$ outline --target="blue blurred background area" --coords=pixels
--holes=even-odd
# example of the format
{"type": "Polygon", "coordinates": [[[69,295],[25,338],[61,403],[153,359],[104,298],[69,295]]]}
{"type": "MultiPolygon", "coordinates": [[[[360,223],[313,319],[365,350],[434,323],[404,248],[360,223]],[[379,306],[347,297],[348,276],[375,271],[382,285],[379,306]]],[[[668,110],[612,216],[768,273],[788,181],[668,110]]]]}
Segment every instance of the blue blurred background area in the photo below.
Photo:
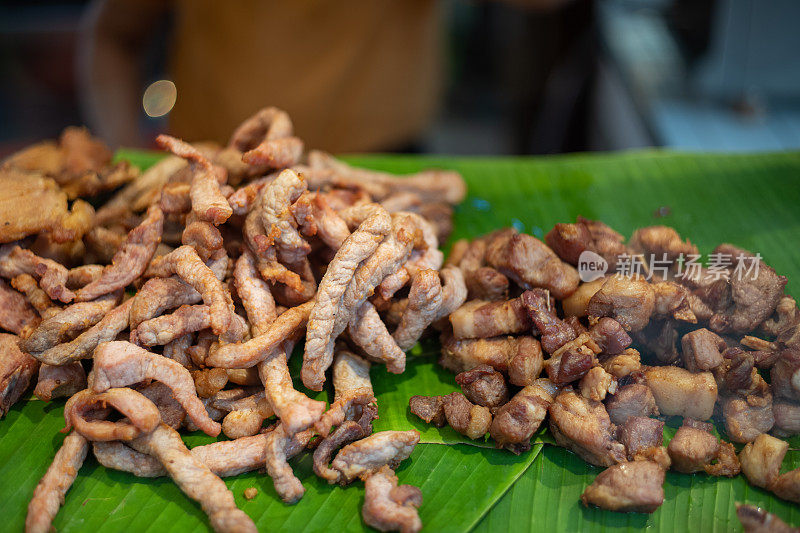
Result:
{"type": "MultiPolygon", "coordinates": [[[[391,71],[435,68],[442,85],[430,84],[429,103],[401,139],[370,139],[361,127],[359,142],[332,145],[335,151],[382,151],[460,154],[533,154],[625,149],[655,146],[698,151],[768,151],[800,148],[800,2],[789,0],[556,0],[545,1],[407,0],[428,16],[434,17],[424,4],[435,4],[437,40],[441,42],[442,62],[432,62],[424,50],[409,63],[396,53],[363,58],[391,71]]],[[[117,31],[121,39],[134,40],[138,76],[130,92],[139,99],[139,110],[128,119],[135,133],[125,138],[104,130],[102,116],[116,117],[112,102],[100,114],[95,108],[94,93],[87,90],[85,58],[98,50],[88,37],[91,11],[105,3],[1,1],[0,12],[0,158],[39,139],[56,137],[66,125],[85,124],[113,145],[150,146],[156,133],[173,129],[171,114],[150,118],[141,107],[141,96],[152,81],[175,78],[168,56],[176,45],[174,27],[191,20],[178,11],[192,8],[192,2],[178,2],[139,39],[131,37],[124,26],[117,31]]],[[[371,117],[380,118],[384,110],[374,104],[359,110],[357,98],[347,112],[367,124],[371,117]]],[[[307,22],[292,19],[291,23],[309,31],[326,21],[310,16],[307,22]]],[[[386,92],[386,114],[400,106],[393,98],[413,96],[386,92]]],[[[336,64],[323,61],[296,66],[300,69],[336,69],[336,64]]],[[[386,13],[394,13],[392,0],[375,0],[386,13]]],[[[402,22],[388,17],[380,22],[389,30],[402,22]]],[[[177,105],[189,90],[177,83],[177,105]]],[[[254,54],[253,68],[269,69],[254,54]]],[[[231,98],[235,98],[238,84],[230,84],[231,98]]],[[[320,123],[334,118],[317,113],[320,123]]],[[[192,129],[177,132],[192,138],[192,129]]],[[[216,75],[212,63],[205,75],[216,75]]],[[[405,20],[405,26],[423,26],[405,20]]]]}

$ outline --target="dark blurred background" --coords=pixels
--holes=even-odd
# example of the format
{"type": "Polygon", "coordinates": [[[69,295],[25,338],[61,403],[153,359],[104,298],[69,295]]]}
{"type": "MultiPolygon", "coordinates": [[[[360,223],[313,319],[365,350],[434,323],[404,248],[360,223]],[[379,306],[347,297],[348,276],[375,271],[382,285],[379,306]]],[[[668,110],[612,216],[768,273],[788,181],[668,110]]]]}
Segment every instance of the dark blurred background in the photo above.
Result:
{"type": "MultiPolygon", "coordinates": [[[[355,145],[360,150],[426,152],[456,154],[533,154],[659,146],[697,150],[776,150],[800,148],[800,2],[793,0],[565,0],[532,7],[525,2],[441,0],[442,92],[423,127],[402,141],[355,145]]],[[[0,158],[29,143],[57,136],[66,125],[87,124],[97,132],[81,78],[78,56],[84,52],[88,2],[49,2],[0,1],[0,158]]],[[[128,143],[148,147],[155,132],[170,129],[170,115],[150,119],[141,108],[141,95],[152,80],[172,79],[165,57],[170,46],[172,17],[155,23],[154,38],[142,46],[142,82],[132,90],[139,97],[139,113],[134,119],[141,136],[128,143]]],[[[178,106],[183,90],[177,86],[178,106]]]]}

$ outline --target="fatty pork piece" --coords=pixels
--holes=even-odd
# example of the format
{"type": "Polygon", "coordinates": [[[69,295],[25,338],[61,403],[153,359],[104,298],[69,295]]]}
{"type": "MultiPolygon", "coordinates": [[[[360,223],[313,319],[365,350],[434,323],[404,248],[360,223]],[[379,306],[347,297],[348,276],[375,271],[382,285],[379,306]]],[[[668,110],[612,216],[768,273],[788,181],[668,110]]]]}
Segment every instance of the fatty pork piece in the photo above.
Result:
{"type": "Polygon", "coordinates": [[[587,316],[589,303],[596,292],[597,293],[608,278],[602,277],[592,281],[580,284],[574,293],[562,300],[562,307],[565,317],[577,317],[579,318],[587,316]]]}
{"type": "Polygon", "coordinates": [[[770,387],[756,369],[752,355],[737,348],[729,348],[723,352],[723,363],[716,368],[714,372],[720,394],[719,400],[727,433],[733,441],[743,443],[752,441],[760,434],[769,431],[775,423],[773,412],[773,397],[770,387]]]}
{"type": "Polygon", "coordinates": [[[652,418],[639,416],[630,416],[619,430],[619,439],[625,447],[628,461],[647,460],[652,460],[661,465],[664,470],[668,469],[671,461],[667,452],[663,447],[663,435],[664,421],[652,418]]]}
{"type": "Polygon", "coordinates": [[[589,220],[579,216],[575,224],[560,223],[555,225],[551,231],[545,236],[545,241],[561,259],[577,267],[581,253],[588,250],[601,256],[606,260],[611,271],[616,270],[616,266],[619,256],[629,253],[629,248],[624,245],[624,237],[602,222],[589,220]]]}
{"type": "Polygon", "coordinates": [[[532,436],[539,428],[545,418],[559,388],[546,379],[538,379],[534,384],[524,387],[514,397],[495,412],[490,429],[490,433],[498,448],[504,448],[517,454],[530,449],[530,440],[532,436]]]}
{"type": "Polygon", "coordinates": [[[610,420],[607,412],[602,403],[589,400],[567,388],[559,393],[549,408],[550,418],[550,428],[558,444],[569,449],[589,463],[600,466],[608,466],[625,461],[625,447],[614,438],[616,430],[610,420]]]}
{"type": "Polygon", "coordinates": [[[718,391],[716,382],[712,373],[708,372],[692,373],[685,369],[671,366],[651,367],[644,372],[646,380],[661,414],[667,416],[680,416],[702,420],[708,420],[713,414],[718,391]]]}
{"type": "Polygon", "coordinates": [[[581,496],[581,500],[584,505],[594,505],[610,511],[652,513],[663,503],[664,497],[663,484],[666,472],[656,463],[651,461],[636,461],[617,464],[611,466],[597,476],[592,484],[586,488],[581,496]]]}
{"type": "Polygon", "coordinates": [[[685,419],[683,424],[671,440],[667,448],[674,470],[685,473],[691,473],[703,471],[711,475],[732,477],[740,473],[740,466],[734,450],[730,443],[718,441],[716,437],[709,432],[708,425],[694,421],[690,419],[685,419]]]}
{"type": "Polygon", "coordinates": [[[504,376],[489,365],[479,365],[471,370],[459,373],[455,377],[456,381],[469,401],[478,405],[491,408],[495,408],[505,404],[508,400],[508,390],[504,376]]]}
{"type": "Polygon", "coordinates": [[[618,379],[622,379],[640,371],[641,365],[640,355],[638,351],[632,348],[628,348],[619,354],[611,356],[600,356],[601,366],[611,375],[618,379]]]}
{"type": "Polygon", "coordinates": [[[442,355],[438,363],[445,368],[457,373],[470,370],[482,364],[486,364],[508,376],[509,383],[519,386],[525,386],[533,383],[540,374],[543,364],[542,350],[539,341],[530,336],[509,337],[497,337],[486,339],[470,339],[458,340],[450,336],[442,336],[442,355]]]}
{"type": "Polygon", "coordinates": [[[532,324],[526,308],[519,297],[508,301],[487,302],[480,300],[469,301],[456,310],[450,315],[449,319],[453,329],[453,336],[457,339],[488,338],[504,335],[522,333],[530,330],[532,324]]]}
{"type": "Polygon", "coordinates": [[[794,347],[790,347],[782,350],[780,357],[770,371],[770,382],[775,396],[796,402],[800,401],[800,349],[794,347]]]}
{"type": "Polygon", "coordinates": [[[546,245],[531,235],[514,233],[510,233],[504,238],[498,238],[488,244],[485,258],[487,263],[511,279],[524,289],[539,287],[549,290],[556,298],[561,299],[567,297],[575,291],[580,281],[577,271],[574,267],[564,262],[546,245]]]}
{"type": "Polygon", "coordinates": [[[776,337],[791,327],[800,323],[800,311],[794,298],[789,295],[782,296],[777,305],[773,316],[762,323],[761,330],[766,334],[770,336],[776,337]]]}
{"type": "Polygon", "coordinates": [[[800,404],[795,403],[784,400],[779,400],[773,403],[772,409],[774,420],[774,425],[771,431],[776,435],[782,437],[789,437],[800,434],[800,404]]]}
{"type": "Polygon", "coordinates": [[[739,455],[742,471],[749,483],[755,486],[771,490],[779,478],[781,465],[790,445],[787,442],[763,433],[757,437],[754,441],[745,445],[739,455]]]}
{"type": "Polygon", "coordinates": [[[590,369],[581,379],[578,385],[582,395],[587,398],[596,401],[603,401],[608,394],[616,394],[618,385],[617,380],[600,366],[597,366],[590,369]]]}
{"type": "Polygon", "coordinates": [[[65,397],[69,397],[86,387],[86,374],[84,369],[79,361],[74,361],[61,366],[54,366],[46,364],[41,365],[39,370],[38,381],[34,393],[40,400],[49,401],[56,398],[65,397]]]}
{"type": "Polygon", "coordinates": [[[509,287],[509,279],[494,268],[485,266],[485,254],[488,241],[509,230],[500,230],[500,232],[494,232],[480,239],[475,240],[469,243],[457,266],[463,271],[468,294],[470,299],[478,299],[488,301],[504,300],[508,297],[509,287]]]}
{"type": "Polygon", "coordinates": [[[606,403],[606,407],[611,421],[617,425],[624,425],[630,416],[640,417],[658,416],[660,413],[653,395],[650,389],[646,384],[638,383],[630,383],[619,388],[617,392],[609,397],[606,403]]]}
{"type": "Polygon", "coordinates": [[[655,361],[661,363],[670,364],[674,363],[680,359],[679,347],[679,335],[676,321],[669,319],[665,320],[653,319],[641,330],[632,333],[632,336],[644,353],[655,355],[655,361]]]}
{"type": "Polygon", "coordinates": [[[652,284],[655,297],[654,315],[658,316],[671,318],[688,323],[697,323],[697,317],[692,310],[689,300],[689,290],[685,287],[673,281],[663,281],[652,284]]]}
{"type": "Polygon", "coordinates": [[[529,315],[531,321],[540,335],[540,342],[544,351],[551,354],[566,343],[574,339],[578,334],[569,324],[558,318],[555,307],[555,303],[551,299],[548,292],[542,289],[533,289],[525,292],[520,296],[519,300],[529,315]]]}
{"type": "Polygon", "coordinates": [[[598,364],[597,356],[601,351],[599,345],[594,341],[589,333],[583,333],[574,339],[566,343],[553,353],[551,357],[544,362],[544,366],[549,378],[553,383],[561,385],[581,379],[589,370],[598,364]]]}
{"type": "Polygon", "coordinates": [[[685,256],[698,254],[698,249],[689,240],[683,241],[677,231],[670,227],[664,226],[650,226],[636,230],[629,241],[630,248],[639,253],[644,254],[646,259],[649,261],[652,255],[656,260],[662,260],[666,255],[666,259],[673,260],[677,259],[682,253],[685,256]]]}
{"type": "Polygon", "coordinates": [[[87,454],[89,442],[75,431],[66,436],[53,461],[35,489],[31,500],[28,506],[25,529],[29,533],[49,533],[52,528],[52,522],[64,500],[65,495],[75,480],[87,454]]]}
{"type": "Polygon", "coordinates": [[[347,445],[338,452],[331,465],[333,469],[337,470],[341,473],[340,484],[348,484],[357,478],[363,478],[385,466],[395,468],[404,460],[409,457],[420,438],[419,432],[412,430],[410,431],[386,431],[375,433],[363,439],[347,445]]]}
{"type": "Polygon", "coordinates": [[[642,278],[634,276],[629,277],[616,274],[607,279],[590,300],[586,311],[590,317],[611,317],[621,324],[629,332],[634,332],[643,329],[648,323],[655,308],[655,295],[651,285],[642,278]]]}
{"type": "Polygon", "coordinates": [[[222,480],[211,471],[209,467],[191,453],[186,447],[178,433],[168,426],[161,424],[154,431],[131,442],[131,446],[138,451],[155,456],[162,464],[170,476],[185,494],[199,503],[208,516],[212,526],[217,532],[253,532],[258,531],[251,519],[242,511],[236,507],[233,495],[222,480]]]}
{"type": "Polygon", "coordinates": [[[727,244],[723,244],[714,249],[714,253],[727,255],[732,258],[733,264],[744,261],[744,272],[731,271],[727,291],[730,295],[730,304],[716,311],[709,323],[712,330],[719,332],[744,333],[754,330],[772,315],[784,293],[787,277],[779,275],[769,266],[748,251],[727,244]],[[758,261],[758,269],[754,279],[753,273],[748,273],[746,269],[751,261],[758,261]]]}
{"type": "Polygon", "coordinates": [[[4,417],[8,411],[22,396],[28,389],[32,380],[36,375],[39,368],[39,362],[28,354],[21,351],[18,345],[18,336],[0,332],[0,418],[4,417]]]}
{"type": "Polygon", "coordinates": [[[760,508],[750,505],[743,505],[736,503],[736,513],[745,533],[796,533],[800,532],[800,528],[793,528],[782,520],[776,515],[768,512],[760,508]]]}
{"type": "Polygon", "coordinates": [[[428,423],[432,423],[438,427],[442,427],[446,423],[459,433],[473,440],[483,438],[489,430],[492,422],[492,416],[489,408],[471,403],[461,392],[454,392],[448,395],[428,397],[424,396],[414,396],[410,398],[409,403],[410,411],[428,423]]]}
{"type": "Polygon", "coordinates": [[[398,479],[391,468],[385,466],[365,478],[365,500],[362,509],[362,516],[366,524],[381,531],[399,531],[403,533],[415,533],[422,529],[422,524],[417,511],[422,503],[422,493],[420,489],[411,485],[398,485],[398,479]]]}
{"type": "Polygon", "coordinates": [[[689,332],[684,335],[681,340],[683,361],[687,369],[692,372],[712,370],[723,363],[722,352],[726,347],[724,340],[716,334],[704,328],[689,332]]]}

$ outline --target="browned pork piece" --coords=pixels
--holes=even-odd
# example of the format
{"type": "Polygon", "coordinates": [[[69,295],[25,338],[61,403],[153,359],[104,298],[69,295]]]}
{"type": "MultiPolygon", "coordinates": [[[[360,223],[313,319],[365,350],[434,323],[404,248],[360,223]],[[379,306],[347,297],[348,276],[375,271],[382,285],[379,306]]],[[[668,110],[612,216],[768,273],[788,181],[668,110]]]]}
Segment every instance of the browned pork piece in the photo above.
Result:
{"type": "Polygon", "coordinates": [[[500,238],[505,232],[512,231],[508,229],[498,231],[469,243],[458,263],[459,268],[463,271],[469,298],[490,301],[507,299],[509,287],[509,279],[494,268],[485,266],[485,257],[487,242],[494,238],[500,238]]]}
{"type": "Polygon", "coordinates": [[[745,445],[739,455],[742,471],[749,483],[755,486],[768,489],[774,486],[780,474],[780,468],[789,446],[787,442],[762,433],[754,441],[745,445]]]}
{"type": "Polygon", "coordinates": [[[639,416],[630,416],[621,427],[619,433],[619,440],[625,447],[628,461],[652,460],[661,465],[664,470],[669,468],[671,461],[667,452],[663,447],[663,434],[664,422],[657,419],[639,416]]]}
{"type": "Polygon", "coordinates": [[[752,354],[735,347],[723,351],[723,363],[714,370],[720,392],[720,401],[726,430],[732,441],[745,443],[752,441],[760,434],[769,431],[775,423],[773,412],[773,398],[770,387],[757,371],[752,354]]]}
{"type": "Polygon", "coordinates": [[[50,533],[52,526],[52,522],[64,500],[65,496],[75,479],[88,451],[88,441],[75,431],[66,436],[53,461],[35,489],[28,508],[25,526],[26,533],[50,533]]]}
{"type": "Polygon", "coordinates": [[[664,470],[657,464],[651,461],[636,461],[617,464],[611,466],[597,476],[592,484],[586,488],[581,497],[581,501],[586,505],[595,505],[604,509],[622,512],[631,512],[652,513],[663,503],[664,497],[663,485],[665,474],[664,470]]]}
{"type": "Polygon", "coordinates": [[[675,260],[682,254],[686,256],[698,254],[698,249],[687,240],[683,241],[678,233],[673,228],[665,226],[651,226],[636,230],[629,241],[630,248],[637,252],[645,255],[645,259],[650,260],[652,255],[657,260],[662,260],[666,255],[666,259],[675,260]]]}
{"type": "Polygon", "coordinates": [[[13,168],[0,168],[0,186],[4,192],[0,202],[0,242],[7,243],[48,230],[55,230],[63,219],[68,216],[66,195],[53,180],[39,174],[23,172],[13,168]]]}
{"type": "Polygon", "coordinates": [[[232,494],[221,479],[214,474],[207,466],[187,449],[177,432],[168,426],[161,424],[154,431],[131,442],[131,446],[138,451],[154,456],[160,461],[170,476],[186,495],[198,502],[209,517],[212,527],[219,532],[253,532],[258,531],[251,519],[242,511],[237,508],[232,494]]]}
{"type": "Polygon", "coordinates": [[[569,449],[588,462],[600,466],[608,466],[625,461],[625,447],[613,437],[616,431],[603,404],[588,399],[574,392],[570,387],[559,393],[549,408],[550,418],[550,428],[558,444],[569,449]]]}
{"type": "Polygon", "coordinates": [[[384,466],[377,471],[368,475],[365,480],[365,500],[362,509],[362,516],[366,524],[380,531],[399,531],[403,533],[415,533],[421,530],[422,525],[417,509],[422,505],[422,493],[419,488],[409,485],[398,485],[398,479],[391,468],[384,466]]]}
{"type": "Polygon", "coordinates": [[[555,297],[560,299],[570,295],[575,291],[580,281],[577,271],[574,267],[564,262],[546,245],[531,235],[513,233],[509,232],[505,237],[496,239],[488,243],[485,257],[487,263],[514,281],[521,287],[525,289],[540,287],[548,290],[555,297]]]}
{"type": "Polygon", "coordinates": [[[488,365],[479,365],[471,370],[459,373],[455,377],[456,382],[461,387],[464,394],[469,401],[478,405],[491,408],[499,407],[508,401],[508,390],[503,375],[488,365]]]}
{"type": "Polygon", "coordinates": [[[29,355],[21,351],[18,346],[18,337],[10,334],[0,333],[0,417],[5,416],[8,411],[22,396],[27,390],[39,367],[38,361],[29,355]]]}
{"type": "Polygon", "coordinates": [[[632,348],[628,348],[619,354],[612,356],[601,357],[601,366],[610,374],[618,379],[622,379],[640,371],[641,365],[640,355],[638,351],[632,348]]]}
{"type": "Polygon", "coordinates": [[[96,392],[102,392],[113,387],[123,387],[149,379],[153,379],[162,382],[172,390],[176,400],[182,405],[193,422],[210,436],[217,436],[221,429],[221,425],[209,418],[204,406],[197,396],[193,380],[188,370],[178,363],[159,355],[148,352],[132,344],[120,340],[99,345],[95,351],[90,387],[96,392]]]}
{"type": "Polygon", "coordinates": [[[363,478],[385,466],[394,468],[409,456],[421,437],[417,431],[386,431],[375,433],[363,439],[347,445],[338,452],[331,465],[333,469],[337,470],[341,473],[340,484],[348,484],[357,478],[363,478]]]}
{"type": "Polygon", "coordinates": [[[296,164],[302,155],[303,147],[303,141],[293,135],[293,125],[290,118],[286,112],[274,107],[265,107],[244,121],[233,133],[229,142],[229,147],[243,153],[242,160],[247,163],[256,174],[262,173],[271,168],[282,168],[296,164]]]}
{"type": "Polygon", "coordinates": [[[549,378],[552,382],[561,385],[581,379],[592,368],[598,364],[597,355],[601,352],[601,348],[593,339],[589,333],[582,333],[574,339],[566,343],[553,353],[551,357],[543,363],[549,378]]]}
{"type": "Polygon", "coordinates": [[[602,222],[589,220],[579,216],[575,224],[558,223],[545,237],[545,241],[561,259],[577,267],[581,252],[590,251],[599,255],[606,260],[611,271],[616,270],[617,261],[619,257],[625,254],[630,254],[629,248],[624,245],[624,237],[602,222]]]}
{"type": "Polygon", "coordinates": [[[88,301],[119,289],[123,289],[142,275],[151,259],[160,241],[163,228],[163,212],[155,205],[149,209],[145,218],[142,223],[131,231],[114,256],[111,265],[105,267],[99,278],[76,291],[76,301],[88,301]]]}
{"type": "Polygon", "coordinates": [[[704,328],[689,332],[681,338],[681,342],[683,350],[682,354],[684,363],[688,370],[694,372],[712,370],[723,363],[722,353],[725,349],[726,345],[723,339],[714,333],[704,328]]]}
{"type": "Polygon", "coordinates": [[[713,375],[709,372],[692,373],[682,368],[670,366],[651,367],[645,371],[645,378],[661,414],[668,416],[680,416],[702,420],[708,420],[713,413],[718,391],[716,382],[713,375]]]}
{"type": "Polygon", "coordinates": [[[449,319],[453,329],[453,336],[458,339],[487,338],[510,334],[521,333],[530,330],[532,324],[526,308],[519,297],[508,301],[489,302],[478,300],[468,301],[450,315],[449,319]]]}
{"type": "Polygon", "coordinates": [[[473,339],[457,340],[445,335],[442,344],[442,355],[439,362],[443,367],[455,372],[461,372],[470,370],[482,364],[486,364],[507,375],[510,383],[515,385],[522,386],[532,384],[539,375],[543,365],[542,351],[539,341],[530,336],[510,337],[498,337],[487,339],[473,339]]]}
{"type": "Polygon", "coordinates": [[[689,300],[689,292],[687,288],[673,281],[663,281],[652,284],[655,300],[654,316],[675,318],[673,319],[693,324],[697,324],[697,317],[692,310],[689,300]]]}
{"type": "Polygon", "coordinates": [[[524,387],[509,401],[495,411],[490,430],[491,437],[495,440],[497,446],[507,449],[518,454],[530,448],[530,439],[542,423],[559,388],[546,379],[538,379],[534,384],[524,387]]]}
{"type": "Polygon", "coordinates": [[[35,308],[28,302],[24,296],[1,280],[0,281],[0,328],[7,331],[27,338],[40,322],[40,318],[35,308]]]}
{"type": "Polygon", "coordinates": [[[655,295],[651,285],[642,278],[634,276],[628,277],[620,274],[616,274],[606,279],[602,286],[591,298],[586,311],[590,317],[611,317],[622,325],[626,331],[633,332],[643,329],[648,323],[655,308],[655,295]]]}
{"type": "Polygon", "coordinates": [[[800,528],[793,528],[782,520],[776,515],[768,512],[760,508],[750,505],[743,505],[736,503],[736,513],[745,533],[796,533],[800,532],[800,528]]]}
{"type": "Polygon", "coordinates": [[[783,400],[779,400],[772,404],[772,410],[774,421],[774,425],[772,431],[775,435],[783,437],[788,437],[800,434],[800,405],[796,403],[790,402],[783,400]]]}
{"type": "Polygon", "coordinates": [[[615,394],[618,386],[617,380],[600,366],[597,366],[590,369],[580,380],[578,386],[582,395],[587,398],[596,401],[603,401],[608,394],[615,394]]]}
{"type": "Polygon", "coordinates": [[[794,298],[789,295],[783,295],[777,304],[774,315],[762,323],[761,328],[765,334],[776,337],[781,334],[786,330],[800,323],[800,311],[794,298]]]}
{"type": "Polygon", "coordinates": [[[333,346],[335,339],[331,337],[335,324],[335,316],[343,295],[359,263],[371,255],[391,229],[391,219],[385,211],[376,211],[363,222],[345,241],[328,267],[314,298],[314,305],[309,316],[302,373],[303,383],[312,390],[321,390],[324,380],[324,373],[331,364],[333,357],[333,346]]]}
{"type": "Polygon", "coordinates": [[[428,396],[414,395],[409,400],[409,411],[414,414],[427,423],[432,424],[437,427],[443,427],[447,422],[445,417],[444,408],[444,396],[428,396]]]}
{"type": "Polygon", "coordinates": [[[488,433],[492,420],[491,412],[488,408],[480,405],[476,405],[471,402],[461,393],[457,392],[452,393],[443,397],[443,408],[446,420],[451,427],[456,431],[471,439],[481,439],[488,433]]]}
{"type": "Polygon", "coordinates": [[[39,369],[38,381],[34,393],[40,400],[49,401],[56,398],[65,397],[69,397],[86,387],[86,374],[80,362],[75,361],[61,366],[54,366],[47,364],[42,364],[39,369]]]}
{"type": "Polygon", "coordinates": [[[610,419],[616,425],[624,425],[630,416],[641,417],[656,416],[660,414],[653,394],[648,386],[642,383],[630,383],[619,388],[617,392],[608,398],[606,406],[610,419]]]}
{"type": "Polygon", "coordinates": [[[710,425],[687,418],[671,440],[667,448],[674,469],[680,472],[689,473],[704,471],[712,475],[734,477],[740,472],[740,465],[731,444],[717,439],[709,430],[710,425]]]}
{"type": "Polygon", "coordinates": [[[527,311],[533,324],[540,335],[540,342],[544,351],[550,355],[566,343],[574,339],[579,334],[567,323],[559,319],[556,312],[554,301],[549,297],[549,293],[542,289],[535,289],[524,292],[518,299],[527,311]]]}

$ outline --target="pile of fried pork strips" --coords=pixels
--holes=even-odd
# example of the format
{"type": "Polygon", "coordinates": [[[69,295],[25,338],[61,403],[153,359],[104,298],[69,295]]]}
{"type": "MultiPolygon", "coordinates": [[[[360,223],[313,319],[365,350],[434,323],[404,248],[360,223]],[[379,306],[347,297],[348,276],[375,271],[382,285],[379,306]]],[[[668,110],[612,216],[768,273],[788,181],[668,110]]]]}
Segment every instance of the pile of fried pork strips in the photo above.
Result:
{"type": "MultiPolygon", "coordinates": [[[[583,503],[617,511],[653,512],[662,502],[665,470],[733,477],[742,471],[750,482],[788,500],[800,503],[800,470],[780,473],[788,444],[779,438],[800,433],[800,315],[794,300],[783,293],[786,280],[751,253],[723,244],[716,250],[757,262],[756,274],[688,277],[648,269],[647,257],[679,258],[698,250],[669,227],[640,228],[629,241],[602,223],[579,218],[576,224],[557,224],[543,241],[509,228],[454,245],[446,263],[439,247],[452,231],[453,207],[464,199],[467,189],[459,174],[436,169],[402,177],[353,167],[319,151],[306,152],[285,112],[267,107],[237,127],[226,147],[159,136],[158,145],[172,153],[142,173],[126,162],[114,162],[109,149],[83,129],[67,128],[58,141],[31,146],[0,163],[0,329],[0,352],[0,416],[32,388],[40,401],[64,398],[65,440],[31,497],[25,530],[46,533],[90,449],[100,465],[144,477],[168,476],[204,510],[216,531],[256,531],[253,521],[237,507],[222,478],[263,468],[286,504],[297,502],[305,492],[288,461],[302,452],[313,454],[313,472],[330,483],[364,482],[363,523],[383,531],[419,531],[422,493],[416,486],[400,485],[393,469],[410,456],[420,437],[418,431],[372,431],[380,412],[370,380],[370,365],[384,365],[390,374],[404,373],[407,353],[424,335],[441,336],[441,365],[452,371],[463,393],[409,398],[409,416],[483,441],[488,434],[497,447],[519,454],[529,449],[535,432],[547,426],[554,440],[592,464],[607,467],[583,493],[583,503]],[[621,256],[644,258],[644,274],[610,275],[582,284],[575,266],[586,250],[599,255],[613,268],[621,256]],[[331,405],[296,390],[287,364],[293,352],[303,359],[299,378],[306,389],[321,392],[330,378],[334,395],[331,405]],[[180,430],[228,438],[187,449],[180,430]],[[683,416],[683,424],[665,448],[663,436],[665,418],[683,416]],[[723,423],[728,442],[712,434],[712,416],[723,423]]],[[[758,508],[741,506],[738,515],[748,528],[788,526],[758,508]]]]}

